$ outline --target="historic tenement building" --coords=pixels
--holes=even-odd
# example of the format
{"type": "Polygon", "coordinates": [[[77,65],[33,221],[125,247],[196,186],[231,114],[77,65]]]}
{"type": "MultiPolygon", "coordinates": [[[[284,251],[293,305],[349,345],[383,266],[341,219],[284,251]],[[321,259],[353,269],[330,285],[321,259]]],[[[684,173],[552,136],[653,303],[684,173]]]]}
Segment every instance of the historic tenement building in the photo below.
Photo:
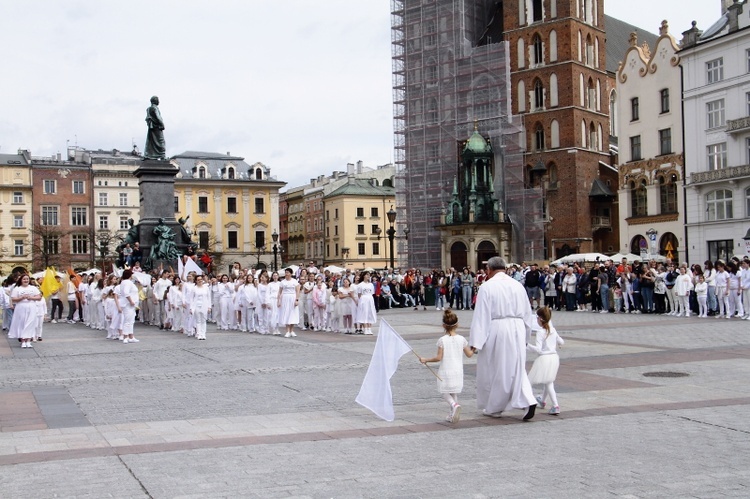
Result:
{"type": "Polygon", "coordinates": [[[636,33],[631,33],[630,46],[617,71],[617,110],[619,138],[619,173],[620,245],[618,251],[623,254],[630,253],[646,258],[659,255],[684,262],[685,253],[683,178],[683,158],[680,59],[677,54],[679,47],[665,20],[660,27],[660,36],[652,47],[646,42],[640,44],[636,33]]]}

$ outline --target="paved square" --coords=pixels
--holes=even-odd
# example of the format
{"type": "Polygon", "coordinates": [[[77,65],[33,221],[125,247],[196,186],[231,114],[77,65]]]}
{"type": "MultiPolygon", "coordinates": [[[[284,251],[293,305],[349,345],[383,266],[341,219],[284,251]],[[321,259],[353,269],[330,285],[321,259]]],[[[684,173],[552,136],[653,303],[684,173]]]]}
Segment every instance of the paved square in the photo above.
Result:
{"type": "MultiPolygon", "coordinates": [[[[565,339],[557,385],[562,413],[558,418],[540,410],[532,422],[523,424],[521,410],[499,419],[482,417],[475,405],[475,359],[466,359],[462,420],[457,425],[442,422],[447,409],[435,388],[434,378],[411,354],[404,356],[392,381],[397,421],[386,423],[354,402],[372,353],[376,338],[300,331],[296,339],[210,330],[205,342],[148,327],[135,327],[141,343],[124,345],[79,325],[45,324],[44,341],[27,350],[10,340],[0,342],[0,497],[402,497],[747,497],[750,493],[750,387],[750,322],[653,316],[556,312],[552,320],[565,339]],[[645,377],[652,372],[685,373],[683,377],[645,377]]],[[[440,311],[389,310],[381,313],[420,355],[433,355],[440,332],[440,311]]],[[[460,333],[466,335],[472,312],[459,310],[460,333]]]]}

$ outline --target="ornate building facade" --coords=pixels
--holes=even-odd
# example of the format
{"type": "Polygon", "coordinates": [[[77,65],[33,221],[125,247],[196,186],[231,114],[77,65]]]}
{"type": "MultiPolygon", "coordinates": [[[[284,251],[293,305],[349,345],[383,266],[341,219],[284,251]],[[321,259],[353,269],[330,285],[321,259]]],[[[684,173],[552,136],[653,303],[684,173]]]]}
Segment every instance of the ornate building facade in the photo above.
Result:
{"type": "Polygon", "coordinates": [[[286,184],[270,176],[270,168],[260,163],[248,164],[242,157],[225,154],[188,151],[172,157],[171,162],[179,171],[175,179],[175,218],[186,220],[186,226],[199,247],[221,257],[222,268],[227,269],[231,263],[238,262],[243,266],[272,266],[272,234],[279,229],[279,190],[286,184]]]}
{"type": "Polygon", "coordinates": [[[636,33],[632,33],[629,48],[620,64],[617,75],[617,109],[619,137],[619,185],[618,194],[621,223],[619,252],[636,254],[644,259],[659,255],[684,262],[685,252],[683,178],[684,164],[682,136],[681,83],[679,47],[665,20],[660,29],[660,35],[652,48],[646,43],[639,45],[636,33]]]}

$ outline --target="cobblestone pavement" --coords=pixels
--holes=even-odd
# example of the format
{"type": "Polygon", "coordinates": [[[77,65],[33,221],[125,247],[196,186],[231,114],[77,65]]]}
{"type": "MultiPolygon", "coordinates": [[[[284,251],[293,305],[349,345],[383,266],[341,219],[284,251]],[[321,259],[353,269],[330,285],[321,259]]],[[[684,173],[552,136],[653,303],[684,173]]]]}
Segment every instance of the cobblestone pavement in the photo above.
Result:
{"type": "MultiPolygon", "coordinates": [[[[210,329],[206,342],[140,325],[135,328],[141,343],[122,345],[80,325],[45,324],[44,341],[24,350],[14,341],[0,339],[0,496],[17,498],[72,497],[472,497],[748,497],[750,493],[750,387],[750,322],[641,315],[556,312],[552,320],[565,339],[557,383],[562,415],[554,417],[541,410],[530,424],[521,422],[522,410],[499,419],[482,417],[475,404],[475,359],[466,359],[462,419],[457,425],[443,422],[447,409],[435,388],[434,378],[411,354],[404,356],[392,381],[396,422],[384,422],[354,402],[374,348],[375,338],[304,331],[294,339],[210,329]],[[670,378],[643,375],[670,372],[670,378]]],[[[441,312],[403,309],[381,313],[420,355],[433,355],[440,332],[441,312]]],[[[462,334],[467,335],[472,311],[458,311],[462,334]]]]}

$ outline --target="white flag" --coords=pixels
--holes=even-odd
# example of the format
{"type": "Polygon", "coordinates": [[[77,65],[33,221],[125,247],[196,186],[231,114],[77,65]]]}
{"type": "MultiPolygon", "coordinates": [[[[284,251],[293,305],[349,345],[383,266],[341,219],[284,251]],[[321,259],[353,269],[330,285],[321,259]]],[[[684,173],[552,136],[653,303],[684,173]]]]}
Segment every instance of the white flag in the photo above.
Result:
{"type": "Polygon", "coordinates": [[[185,269],[183,265],[182,257],[178,257],[178,275],[180,279],[180,280],[184,280],[185,269]]]}
{"type": "Polygon", "coordinates": [[[371,411],[379,417],[387,421],[393,421],[395,417],[392,398],[390,379],[396,371],[401,357],[412,349],[386,321],[382,320],[372,358],[359,393],[355,401],[371,411]]]}
{"type": "Polygon", "coordinates": [[[186,275],[190,273],[191,272],[195,272],[196,275],[203,275],[203,270],[197,265],[195,261],[190,258],[188,258],[185,264],[184,271],[186,275]]]}

